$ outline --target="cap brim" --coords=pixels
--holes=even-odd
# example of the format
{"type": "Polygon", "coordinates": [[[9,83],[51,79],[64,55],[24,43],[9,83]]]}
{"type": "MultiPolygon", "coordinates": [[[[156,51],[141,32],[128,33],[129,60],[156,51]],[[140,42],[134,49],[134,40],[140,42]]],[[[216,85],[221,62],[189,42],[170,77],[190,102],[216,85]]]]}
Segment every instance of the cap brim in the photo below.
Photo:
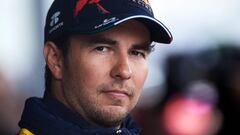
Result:
{"type": "Polygon", "coordinates": [[[160,43],[169,44],[172,42],[173,38],[171,33],[167,28],[166,26],[165,26],[159,21],[158,20],[148,16],[142,15],[132,15],[134,16],[129,16],[114,23],[115,26],[119,24],[127,21],[132,19],[136,19],[144,23],[148,28],[151,34],[152,41],[160,43]]]}
{"type": "Polygon", "coordinates": [[[116,21],[113,21],[104,25],[100,25],[100,26],[96,28],[94,27],[99,26],[96,24],[100,24],[107,18],[102,18],[96,19],[94,20],[98,20],[98,22],[90,23],[92,21],[85,19],[84,22],[82,20],[81,26],[79,25],[72,27],[73,28],[69,30],[70,33],[85,34],[92,34],[102,32],[120,24],[133,19],[137,20],[141,22],[146,25],[150,32],[151,36],[151,40],[158,43],[170,44],[173,38],[170,32],[167,28],[167,27],[162,24],[161,22],[154,18],[146,15],[127,14],[121,14],[112,18],[117,18],[116,21]]]}

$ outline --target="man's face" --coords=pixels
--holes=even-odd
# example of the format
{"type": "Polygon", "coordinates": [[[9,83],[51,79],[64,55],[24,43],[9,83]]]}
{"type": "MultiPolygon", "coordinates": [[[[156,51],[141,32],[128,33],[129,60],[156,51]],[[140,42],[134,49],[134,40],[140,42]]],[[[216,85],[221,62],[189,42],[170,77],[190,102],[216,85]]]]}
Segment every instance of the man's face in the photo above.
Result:
{"type": "Polygon", "coordinates": [[[139,97],[148,72],[147,61],[150,42],[150,35],[148,29],[140,22],[133,20],[119,25],[111,29],[101,33],[93,35],[77,35],[72,37],[68,54],[64,64],[63,75],[61,83],[64,100],[63,102],[73,110],[79,113],[86,120],[94,124],[107,127],[116,127],[120,125],[122,119],[127,116],[137,103],[139,97]]]}

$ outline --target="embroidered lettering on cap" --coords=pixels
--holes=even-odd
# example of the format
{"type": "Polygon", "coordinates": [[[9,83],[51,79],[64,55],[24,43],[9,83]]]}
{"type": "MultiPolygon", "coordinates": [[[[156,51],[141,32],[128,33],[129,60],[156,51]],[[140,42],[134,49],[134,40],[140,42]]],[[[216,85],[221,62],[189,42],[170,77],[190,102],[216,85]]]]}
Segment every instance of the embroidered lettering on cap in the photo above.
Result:
{"type": "Polygon", "coordinates": [[[52,27],[54,27],[49,30],[49,34],[56,30],[57,29],[63,26],[64,23],[62,22],[59,23],[60,19],[59,17],[61,14],[61,12],[59,11],[55,12],[51,17],[51,19],[50,26],[52,27]]]}
{"type": "Polygon", "coordinates": [[[56,12],[52,15],[50,25],[51,27],[58,23],[59,19],[59,15],[62,13],[59,11],[57,12],[56,12]]]}
{"type": "Polygon", "coordinates": [[[103,23],[98,25],[94,27],[96,29],[100,27],[104,26],[110,23],[113,23],[119,20],[119,19],[115,17],[111,17],[113,18],[105,19],[104,18],[103,23]]]}

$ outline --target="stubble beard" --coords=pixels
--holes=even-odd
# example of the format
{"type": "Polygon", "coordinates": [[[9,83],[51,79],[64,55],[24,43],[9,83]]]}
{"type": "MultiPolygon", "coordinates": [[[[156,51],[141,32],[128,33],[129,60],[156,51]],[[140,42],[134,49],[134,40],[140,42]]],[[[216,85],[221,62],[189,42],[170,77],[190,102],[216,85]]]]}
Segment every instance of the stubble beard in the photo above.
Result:
{"type": "MultiPolygon", "coordinates": [[[[120,99],[112,99],[112,101],[110,105],[108,106],[104,106],[100,103],[98,102],[94,102],[95,100],[91,100],[92,102],[86,102],[83,104],[84,106],[83,110],[84,109],[88,118],[98,125],[105,127],[116,127],[120,126],[124,118],[128,115],[135,105],[136,104],[132,105],[125,106],[124,110],[123,107],[123,101],[120,99]],[[117,110],[117,108],[122,108],[119,110],[117,110]]],[[[116,87],[121,88],[119,89],[126,88],[128,92],[129,96],[129,102],[133,102],[131,100],[134,96],[134,88],[126,86],[118,82],[114,83],[112,84],[114,85],[101,84],[97,89],[97,93],[99,97],[105,89],[106,90],[113,88],[111,87],[116,87]]]]}
{"type": "Polygon", "coordinates": [[[86,114],[88,118],[92,121],[97,125],[99,125],[103,127],[117,127],[122,124],[123,119],[127,116],[129,112],[127,111],[123,112],[119,112],[114,109],[114,107],[110,108],[112,107],[106,108],[107,107],[102,107],[96,104],[92,104],[87,106],[84,108],[84,110],[89,113],[86,114]]]}
{"type": "MultiPolygon", "coordinates": [[[[66,99],[68,99],[71,107],[73,111],[75,111],[86,120],[91,123],[97,126],[104,127],[112,127],[110,128],[119,127],[122,123],[123,119],[129,114],[136,104],[136,103],[132,105],[125,107],[125,109],[121,109],[121,111],[117,111],[115,107],[121,107],[123,101],[119,99],[115,99],[111,101],[113,102],[108,106],[102,106],[100,102],[96,102],[99,100],[90,100],[95,98],[97,97],[90,97],[93,95],[88,95],[89,96],[87,100],[79,98],[79,97],[75,96],[80,94],[87,96],[84,93],[84,91],[88,90],[81,87],[81,90],[77,92],[79,93],[78,94],[71,92],[65,92],[66,99]]],[[[97,90],[97,94],[100,95],[104,89],[108,89],[109,87],[110,86],[104,84],[98,87],[97,90]]],[[[129,99],[135,97],[133,93],[134,89],[128,87],[129,94],[129,99]]],[[[133,101],[128,101],[131,102],[133,101]]]]}

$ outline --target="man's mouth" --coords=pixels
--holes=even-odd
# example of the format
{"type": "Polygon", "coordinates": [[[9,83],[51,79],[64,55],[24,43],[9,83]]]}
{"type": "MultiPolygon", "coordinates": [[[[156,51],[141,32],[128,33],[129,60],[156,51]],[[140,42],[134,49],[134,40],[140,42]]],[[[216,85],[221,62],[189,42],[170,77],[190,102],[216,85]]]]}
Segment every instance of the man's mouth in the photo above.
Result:
{"type": "Polygon", "coordinates": [[[124,90],[105,90],[101,91],[105,94],[106,94],[110,96],[118,98],[124,98],[132,96],[131,95],[128,91],[124,90]]]}

